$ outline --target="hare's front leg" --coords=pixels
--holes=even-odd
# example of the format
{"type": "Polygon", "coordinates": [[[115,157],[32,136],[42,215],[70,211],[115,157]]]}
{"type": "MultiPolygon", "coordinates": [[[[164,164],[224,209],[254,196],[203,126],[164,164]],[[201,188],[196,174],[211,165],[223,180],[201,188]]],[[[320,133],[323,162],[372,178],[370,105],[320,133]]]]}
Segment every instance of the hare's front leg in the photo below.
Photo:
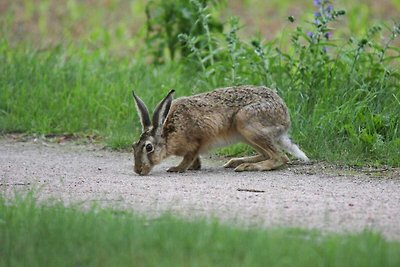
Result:
{"type": "Polygon", "coordinates": [[[200,170],[201,168],[201,161],[199,156],[196,157],[196,158],[188,169],[189,170],[200,170]]]}
{"type": "Polygon", "coordinates": [[[166,171],[171,172],[184,172],[190,167],[197,167],[198,170],[200,167],[200,161],[198,156],[197,153],[189,153],[187,154],[186,154],[181,162],[178,166],[171,167],[166,171]],[[198,167],[196,164],[198,159],[198,167]]]}

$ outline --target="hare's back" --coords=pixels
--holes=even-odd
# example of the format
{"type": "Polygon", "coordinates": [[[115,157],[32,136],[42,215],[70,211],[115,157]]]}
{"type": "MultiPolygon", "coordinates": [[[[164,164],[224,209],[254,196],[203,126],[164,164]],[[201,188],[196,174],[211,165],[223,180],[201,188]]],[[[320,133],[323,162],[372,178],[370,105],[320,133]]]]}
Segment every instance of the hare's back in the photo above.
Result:
{"type": "Polygon", "coordinates": [[[287,109],[281,98],[273,90],[260,86],[238,86],[232,87],[222,88],[192,96],[179,98],[173,101],[165,126],[166,126],[172,131],[176,131],[178,128],[187,131],[189,127],[191,132],[201,132],[209,130],[212,128],[215,130],[225,130],[230,127],[235,120],[235,117],[238,112],[247,110],[251,113],[255,112],[268,114],[268,118],[274,117],[273,113],[287,113],[287,109]]]}
{"type": "Polygon", "coordinates": [[[240,134],[238,134],[238,125],[250,124],[267,126],[274,125],[278,126],[283,125],[285,129],[289,125],[286,107],[280,97],[272,90],[265,87],[247,86],[240,86],[217,89],[213,91],[192,96],[179,98],[173,101],[169,114],[164,125],[163,134],[166,140],[171,154],[180,155],[181,151],[185,151],[193,144],[201,143],[206,148],[212,146],[216,143],[230,143],[234,140],[240,139],[240,134]]]}
{"type": "Polygon", "coordinates": [[[267,102],[280,104],[283,103],[282,99],[278,96],[276,92],[266,87],[262,86],[253,86],[245,85],[243,86],[239,86],[222,88],[216,89],[212,91],[200,94],[189,97],[189,99],[206,103],[211,107],[229,107],[233,108],[237,107],[239,108],[255,103],[260,103],[267,102]]]}
{"type": "Polygon", "coordinates": [[[173,101],[168,120],[185,124],[192,120],[195,125],[203,120],[209,119],[222,124],[225,122],[232,122],[233,117],[241,110],[246,109],[251,110],[256,109],[262,112],[272,113],[280,111],[286,113],[287,109],[283,101],[276,92],[268,88],[261,86],[236,86],[217,89],[212,91],[191,96],[179,98],[173,101]]]}

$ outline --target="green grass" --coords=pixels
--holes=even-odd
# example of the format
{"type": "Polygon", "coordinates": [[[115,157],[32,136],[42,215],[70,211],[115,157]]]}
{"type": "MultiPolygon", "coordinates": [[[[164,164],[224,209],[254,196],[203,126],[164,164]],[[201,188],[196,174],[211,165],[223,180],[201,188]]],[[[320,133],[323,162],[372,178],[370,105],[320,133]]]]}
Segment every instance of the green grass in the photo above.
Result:
{"type": "Polygon", "coordinates": [[[39,204],[32,195],[5,200],[0,194],[0,266],[181,266],[333,266],[400,266],[400,243],[387,241],[379,235],[369,232],[350,235],[325,235],[315,232],[292,229],[273,229],[267,230],[252,228],[245,230],[222,224],[215,220],[208,221],[200,220],[189,222],[166,215],[153,219],[147,219],[128,212],[109,209],[91,208],[85,211],[76,206],[66,207],[59,203],[39,204]]]}
{"type": "MultiPolygon", "coordinates": [[[[129,148],[132,142],[141,133],[131,94],[132,88],[152,108],[173,87],[179,97],[210,90],[216,87],[244,84],[266,85],[277,89],[286,102],[291,112],[293,138],[311,158],[338,162],[343,164],[363,164],[400,166],[400,90],[398,86],[400,82],[398,38],[389,43],[392,22],[380,23],[381,30],[371,31],[371,9],[365,4],[354,6],[346,4],[348,12],[342,20],[328,22],[326,30],[332,33],[331,39],[307,38],[307,31],[323,33],[321,29],[303,19],[312,20],[313,9],[311,1],[299,4],[304,13],[297,14],[295,23],[290,23],[283,17],[292,13],[290,1],[273,1],[263,4],[263,10],[276,9],[282,14],[281,26],[286,28],[277,39],[267,40],[247,36],[245,40],[237,36],[247,35],[235,29],[235,24],[225,23],[224,34],[210,32],[207,36],[197,36],[205,47],[195,47],[194,52],[196,56],[174,61],[166,60],[164,65],[151,64],[151,55],[145,44],[145,28],[138,26],[144,23],[144,3],[139,1],[135,4],[115,0],[90,4],[71,1],[65,6],[58,6],[50,1],[41,1],[41,5],[34,5],[35,1],[25,1],[22,6],[14,5],[4,10],[0,22],[0,133],[21,132],[32,134],[55,134],[74,133],[82,136],[94,134],[113,148],[129,148]],[[354,28],[354,20],[359,18],[357,7],[363,10],[364,27],[354,28]],[[386,51],[382,63],[380,57],[382,49],[386,51]],[[104,11],[105,6],[113,12],[108,15],[104,11]],[[327,53],[323,53],[324,46],[329,49],[327,53]],[[353,42],[348,42],[351,35],[353,42]]],[[[240,145],[220,150],[221,154],[241,154],[251,152],[248,147],[240,145]]],[[[246,1],[249,12],[257,6],[254,1],[246,1]]],[[[222,13],[231,13],[227,7],[222,13]]],[[[213,16],[220,13],[213,11],[213,16]]]]}
{"type": "Polygon", "coordinates": [[[134,59],[122,59],[106,58],[94,52],[87,52],[83,49],[68,53],[63,47],[53,48],[43,51],[36,51],[22,47],[11,48],[5,40],[1,41],[0,69],[0,132],[13,132],[40,133],[46,134],[53,133],[59,134],[68,133],[95,134],[104,137],[110,146],[116,148],[125,147],[132,143],[134,137],[138,135],[140,129],[134,107],[131,92],[133,89],[153,107],[165,91],[177,88],[178,95],[189,94],[194,89],[182,74],[182,67],[175,64],[157,68],[152,67],[134,59]]]}

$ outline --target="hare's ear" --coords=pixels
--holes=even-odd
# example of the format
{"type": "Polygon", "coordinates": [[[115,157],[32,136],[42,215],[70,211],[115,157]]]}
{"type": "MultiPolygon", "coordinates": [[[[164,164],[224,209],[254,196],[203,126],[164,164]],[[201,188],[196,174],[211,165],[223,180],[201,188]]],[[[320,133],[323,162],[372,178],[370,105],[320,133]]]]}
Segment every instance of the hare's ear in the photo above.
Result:
{"type": "Polygon", "coordinates": [[[173,98],[173,93],[174,95],[175,90],[171,90],[167,95],[157,106],[154,111],[153,116],[153,128],[157,130],[161,129],[167,116],[170,109],[173,98]]]}
{"type": "Polygon", "coordinates": [[[140,119],[142,127],[142,131],[145,132],[151,125],[150,117],[148,111],[147,107],[141,99],[135,95],[134,91],[132,91],[133,96],[135,103],[137,111],[139,114],[140,119]]]}

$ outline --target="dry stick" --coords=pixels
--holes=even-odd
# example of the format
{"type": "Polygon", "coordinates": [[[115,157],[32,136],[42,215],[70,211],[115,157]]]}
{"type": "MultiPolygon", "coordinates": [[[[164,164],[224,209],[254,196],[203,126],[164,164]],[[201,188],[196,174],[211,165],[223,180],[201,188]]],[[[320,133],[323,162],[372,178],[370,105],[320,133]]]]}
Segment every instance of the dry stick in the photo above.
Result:
{"type": "Polygon", "coordinates": [[[251,192],[256,193],[263,193],[266,191],[262,190],[250,189],[246,189],[238,188],[237,191],[251,192]]]}
{"type": "Polygon", "coordinates": [[[30,185],[29,181],[28,183],[20,183],[16,182],[18,183],[0,183],[0,186],[19,186],[30,185]]]}

